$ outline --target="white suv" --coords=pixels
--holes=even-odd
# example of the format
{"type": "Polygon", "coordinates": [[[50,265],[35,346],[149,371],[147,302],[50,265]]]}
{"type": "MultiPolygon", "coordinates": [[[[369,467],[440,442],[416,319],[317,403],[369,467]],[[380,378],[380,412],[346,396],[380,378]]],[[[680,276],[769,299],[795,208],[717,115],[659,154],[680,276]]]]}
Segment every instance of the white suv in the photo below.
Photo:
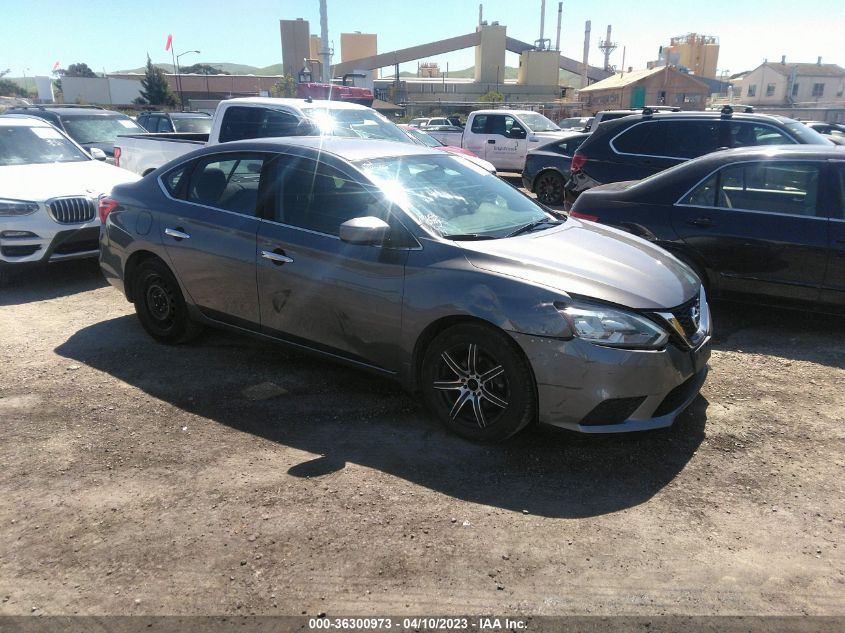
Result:
{"type": "Polygon", "coordinates": [[[28,265],[97,256],[100,221],[97,211],[98,196],[109,193],[113,186],[138,180],[138,175],[100,162],[106,158],[103,152],[92,150],[101,160],[94,159],[85,150],[48,122],[37,118],[19,115],[0,116],[0,280],[10,272],[28,265]]]}

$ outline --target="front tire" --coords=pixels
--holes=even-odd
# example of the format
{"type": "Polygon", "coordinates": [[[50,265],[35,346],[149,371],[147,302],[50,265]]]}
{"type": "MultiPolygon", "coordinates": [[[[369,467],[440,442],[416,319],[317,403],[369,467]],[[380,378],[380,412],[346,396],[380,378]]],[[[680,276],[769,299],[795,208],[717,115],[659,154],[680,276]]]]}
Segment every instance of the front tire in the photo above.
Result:
{"type": "Polygon", "coordinates": [[[196,337],[201,331],[201,326],[190,320],[186,304],[177,280],[166,265],[158,260],[147,260],[140,264],[136,273],[134,287],[134,303],[137,315],[142,325],[149,335],[161,343],[170,344],[184,343],[196,337]]]}
{"type": "Polygon", "coordinates": [[[505,440],[518,432],[535,419],[537,410],[534,378],[526,360],[514,342],[504,333],[492,327],[476,324],[462,324],[448,328],[435,337],[426,350],[421,367],[421,385],[425,400],[430,409],[450,430],[472,441],[493,442],[505,440]]]}
{"type": "Polygon", "coordinates": [[[544,171],[535,179],[534,190],[539,201],[547,205],[558,205],[563,203],[565,190],[565,182],[562,176],[558,172],[552,171],[544,171]]]}

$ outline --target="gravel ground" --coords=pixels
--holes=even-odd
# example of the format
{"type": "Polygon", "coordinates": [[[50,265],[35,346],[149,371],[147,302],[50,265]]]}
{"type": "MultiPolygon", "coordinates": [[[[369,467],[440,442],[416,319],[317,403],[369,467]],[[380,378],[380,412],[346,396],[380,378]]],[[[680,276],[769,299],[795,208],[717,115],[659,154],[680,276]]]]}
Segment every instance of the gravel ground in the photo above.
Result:
{"type": "Polygon", "coordinates": [[[157,346],[142,331],[129,304],[102,280],[95,262],[81,262],[35,272],[0,290],[0,596],[0,614],[418,614],[422,613],[579,614],[845,614],[845,531],[843,527],[843,448],[845,436],[845,320],[718,304],[712,371],[701,395],[671,429],[629,436],[585,437],[535,427],[501,446],[477,446],[445,433],[414,398],[385,380],[243,337],[210,331],[186,347],[157,346]]]}

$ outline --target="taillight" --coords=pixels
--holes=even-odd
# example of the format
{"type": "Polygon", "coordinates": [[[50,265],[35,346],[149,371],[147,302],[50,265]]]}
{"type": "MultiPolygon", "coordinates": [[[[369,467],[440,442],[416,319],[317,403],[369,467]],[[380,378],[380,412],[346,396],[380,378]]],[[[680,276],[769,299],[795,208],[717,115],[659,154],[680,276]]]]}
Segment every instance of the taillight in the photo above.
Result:
{"type": "Polygon", "coordinates": [[[120,165],[121,148],[117,146],[114,147],[114,152],[113,157],[115,166],[119,167],[120,165]]]}
{"type": "Polygon", "coordinates": [[[579,171],[583,168],[587,161],[587,157],[579,152],[575,152],[572,158],[571,165],[571,171],[574,172],[579,171]]]}
{"type": "Polygon", "coordinates": [[[102,224],[105,225],[109,214],[113,211],[118,208],[119,204],[116,200],[108,196],[101,196],[99,199],[98,213],[102,224]]]}
{"type": "Polygon", "coordinates": [[[593,222],[598,222],[599,220],[598,216],[591,215],[577,212],[578,211],[570,211],[569,216],[578,219],[585,220],[593,222]]]}

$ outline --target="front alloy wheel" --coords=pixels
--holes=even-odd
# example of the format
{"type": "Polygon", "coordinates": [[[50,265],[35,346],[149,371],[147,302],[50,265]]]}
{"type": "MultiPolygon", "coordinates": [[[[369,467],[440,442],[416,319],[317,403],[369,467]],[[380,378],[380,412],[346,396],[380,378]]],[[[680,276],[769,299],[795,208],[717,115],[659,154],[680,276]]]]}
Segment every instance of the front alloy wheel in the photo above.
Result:
{"type": "Polygon", "coordinates": [[[438,335],[429,347],[424,358],[422,371],[423,387],[429,406],[448,427],[463,436],[476,441],[494,441],[506,439],[521,429],[534,418],[536,411],[533,378],[526,362],[512,340],[500,331],[482,325],[468,324],[453,327],[438,335]]]}

